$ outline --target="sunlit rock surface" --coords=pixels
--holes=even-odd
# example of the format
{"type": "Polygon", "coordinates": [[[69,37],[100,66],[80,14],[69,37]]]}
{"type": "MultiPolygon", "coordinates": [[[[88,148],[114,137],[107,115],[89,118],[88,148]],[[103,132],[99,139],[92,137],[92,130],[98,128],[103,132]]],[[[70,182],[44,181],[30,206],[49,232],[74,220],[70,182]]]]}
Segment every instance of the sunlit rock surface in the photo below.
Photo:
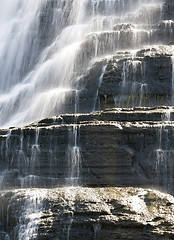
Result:
{"type": "Polygon", "coordinates": [[[134,0],[114,0],[87,0],[83,1],[75,0],[71,1],[45,0],[37,2],[33,0],[27,1],[16,0],[13,4],[8,3],[1,3],[2,14],[0,25],[2,32],[0,36],[2,48],[0,52],[0,66],[3,70],[0,74],[0,89],[1,93],[0,110],[0,127],[20,126],[47,117],[65,113],[90,112],[97,109],[104,109],[114,107],[128,107],[143,106],[172,105],[172,81],[174,25],[172,13],[173,1],[163,0],[146,0],[142,1],[134,0]]]}
{"type": "MultiPolygon", "coordinates": [[[[15,240],[19,240],[19,234],[24,234],[30,228],[30,235],[34,239],[42,240],[45,239],[58,239],[62,240],[67,239],[71,240],[75,239],[82,240],[86,239],[105,240],[109,239],[140,240],[158,240],[166,240],[173,239],[174,229],[174,199],[172,196],[153,190],[138,188],[72,188],[68,187],[66,188],[20,190],[0,192],[0,198],[1,202],[0,209],[1,213],[7,213],[4,218],[0,217],[1,236],[7,235],[11,237],[15,240]],[[27,227],[22,229],[21,223],[27,227]],[[24,216],[26,211],[28,211],[28,215],[24,216]],[[38,207],[34,207],[37,201],[38,207]],[[42,201],[42,207],[38,206],[42,201]],[[38,232],[33,231],[35,227],[38,232]]],[[[1,239],[6,239],[2,237],[1,239]]]]}
{"type": "Polygon", "coordinates": [[[174,194],[174,110],[173,106],[174,100],[174,4],[172,0],[106,0],[61,0],[45,0],[41,1],[15,0],[0,4],[0,30],[1,47],[0,52],[0,93],[0,127],[0,153],[0,240],[108,240],[118,239],[131,240],[168,240],[174,238],[174,200],[172,196],[152,190],[143,189],[140,187],[156,189],[174,194]]]}

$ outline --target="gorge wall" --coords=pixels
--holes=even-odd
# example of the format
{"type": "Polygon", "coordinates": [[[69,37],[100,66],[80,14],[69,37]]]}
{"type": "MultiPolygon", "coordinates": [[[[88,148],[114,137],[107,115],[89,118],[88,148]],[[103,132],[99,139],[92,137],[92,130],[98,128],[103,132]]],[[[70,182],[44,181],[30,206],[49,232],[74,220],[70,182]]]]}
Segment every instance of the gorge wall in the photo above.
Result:
{"type": "Polygon", "coordinates": [[[12,187],[42,187],[61,186],[78,183],[84,186],[133,186],[156,187],[166,190],[173,193],[173,135],[173,125],[174,111],[172,107],[164,107],[152,108],[119,109],[113,109],[92,113],[94,114],[60,115],[56,117],[43,120],[22,128],[16,128],[8,130],[2,130],[0,139],[1,149],[1,156],[3,169],[9,169],[2,174],[1,185],[4,189],[12,187]]]}
{"type": "Polygon", "coordinates": [[[0,27],[10,27],[1,38],[3,42],[0,57],[1,77],[0,123],[0,240],[52,239],[56,240],[91,239],[97,240],[108,239],[150,239],[173,239],[174,230],[173,213],[174,200],[172,196],[174,192],[174,134],[173,130],[174,112],[173,104],[174,82],[174,15],[174,3],[169,0],[140,1],[136,0],[111,1],[99,0],[71,0],[67,1],[49,0],[36,3],[32,0],[28,2],[18,0],[10,6],[0,3],[7,12],[0,20],[0,27]],[[160,190],[171,194],[165,194],[148,188],[160,190]],[[8,45],[13,37],[12,44],[8,45]]]}

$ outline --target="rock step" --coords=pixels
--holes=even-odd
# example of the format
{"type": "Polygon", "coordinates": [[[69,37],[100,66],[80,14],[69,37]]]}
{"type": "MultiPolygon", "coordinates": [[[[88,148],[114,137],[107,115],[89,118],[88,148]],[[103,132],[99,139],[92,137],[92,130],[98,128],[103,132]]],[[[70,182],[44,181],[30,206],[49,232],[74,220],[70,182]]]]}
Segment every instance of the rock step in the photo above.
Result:
{"type": "Polygon", "coordinates": [[[159,122],[158,124],[163,124],[167,121],[174,121],[174,107],[162,106],[160,107],[148,107],[126,108],[119,108],[109,109],[92,113],[82,114],[67,114],[56,116],[53,118],[47,118],[39,121],[30,125],[29,127],[35,126],[40,127],[44,126],[42,127],[61,125],[61,126],[70,124],[70,125],[74,123],[80,125],[85,125],[100,124],[101,121],[101,125],[103,121],[107,123],[108,122],[150,122],[156,124],[159,122]]]}
{"type": "Polygon", "coordinates": [[[62,115],[36,122],[28,126],[21,128],[14,128],[7,130],[2,130],[0,138],[0,144],[1,150],[0,154],[1,174],[1,188],[21,187],[22,186],[43,187],[47,186],[51,187],[77,183],[86,186],[140,186],[157,187],[173,193],[174,172],[174,164],[173,160],[174,154],[174,108],[164,107],[154,108],[116,109],[111,109],[91,114],[62,115]]]}
{"type": "Polygon", "coordinates": [[[36,224],[38,231],[36,235],[38,240],[56,239],[58,236],[60,240],[67,239],[68,234],[71,236],[70,239],[87,240],[95,239],[106,240],[112,239],[137,240],[144,240],[148,239],[159,240],[166,240],[171,239],[174,233],[173,224],[174,198],[170,195],[153,190],[138,188],[78,188],[33,189],[9,191],[0,192],[0,199],[1,203],[0,208],[0,225],[1,229],[0,236],[6,240],[5,236],[11,237],[21,230],[21,226],[36,224]],[[28,211],[33,217],[28,219],[24,213],[28,211]],[[37,206],[32,205],[37,201],[37,206]]]}
{"type": "Polygon", "coordinates": [[[167,45],[173,43],[173,35],[174,31],[172,30],[173,28],[166,25],[166,28],[162,27],[161,28],[161,29],[148,30],[134,29],[119,31],[111,31],[95,32],[88,35],[86,39],[81,45],[80,50],[78,56],[78,62],[85,65],[87,60],[88,60],[95,57],[99,57],[111,54],[119,50],[136,49],[142,48],[148,45],[161,44],[167,45]]]}
{"type": "Polygon", "coordinates": [[[165,45],[154,46],[144,47],[145,48],[129,51],[118,51],[113,55],[103,59],[91,67],[87,73],[79,81],[78,90],[78,100],[77,105],[78,112],[90,112],[94,110],[118,107],[123,108],[142,106],[173,105],[173,65],[174,67],[173,58],[174,51],[173,44],[169,46],[165,45]]]}

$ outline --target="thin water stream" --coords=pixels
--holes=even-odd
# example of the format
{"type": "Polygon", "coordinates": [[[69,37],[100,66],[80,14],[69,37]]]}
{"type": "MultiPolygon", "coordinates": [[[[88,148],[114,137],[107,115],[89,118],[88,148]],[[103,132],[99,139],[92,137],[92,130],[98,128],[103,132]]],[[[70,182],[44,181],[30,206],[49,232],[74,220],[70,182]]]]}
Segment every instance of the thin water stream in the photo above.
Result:
{"type": "MultiPolygon", "coordinates": [[[[23,126],[37,120],[64,113],[72,113],[77,114],[80,110],[80,101],[85,98],[79,94],[87,88],[83,81],[87,75],[89,69],[93,69],[96,64],[105,60],[101,66],[99,78],[94,79],[97,83],[97,89],[92,99],[90,112],[100,109],[99,90],[106,73],[109,62],[117,51],[129,52],[129,59],[122,62],[120,83],[121,89],[120,93],[114,97],[115,107],[123,107],[126,98],[127,106],[142,106],[148,87],[144,80],[144,66],[135,54],[139,49],[152,44],[161,43],[156,36],[155,26],[162,21],[163,0],[114,0],[54,0],[7,0],[0,3],[0,116],[0,128],[6,128],[23,126]],[[129,90],[126,86],[130,80],[129,90]],[[128,90],[132,92],[126,97],[128,90]]],[[[43,204],[47,191],[43,189],[33,189],[33,187],[58,186],[61,177],[61,183],[73,187],[64,189],[66,198],[72,200],[71,210],[68,214],[68,222],[64,228],[66,239],[69,240],[74,219],[75,199],[74,186],[80,186],[80,173],[83,157],[81,153],[80,134],[80,125],[76,124],[76,115],[74,122],[70,124],[67,136],[68,142],[67,146],[56,146],[58,137],[63,133],[57,131],[50,144],[45,140],[49,131],[49,126],[40,137],[40,128],[36,126],[35,130],[31,129],[31,135],[27,138],[22,129],[19,136],[11,133],[14,129],[10,129],[6,137],[5,146],[5,156],[8,161],[7,167],[0,175],[0,187],[5,190],[12,183],[7,181],[9,172],[14,176],[13,186],[26,189],[20,217],[18,221],[15,238],[11,239],[9,234],[4,230],[0,232],[4,240],[28,240],[37,238],[38,230],[44,209],[43,204]],[[55,157],[56,150],[61,147],[66,156],[62,164],[67,173],[59,173],[58,158],[55,157]],[[42,166],[43,154],[47,154],[48,161],[44,161],[46,166],[42,166]],[[38,174],[43,170],[44,174],[43,179],[38,174]],[[45,143],[41,142],[43,136],[45,143]],[[40,149],[45,149],[42,153],[40,149]]],[[[159,147],[156,151],[157,163],[156,169],[161,174],[158,166],[162,163],[164,184],[170,184],[171,176],[166,175],[168,166],[167,160],[173,152],[163,148],[162,141],[165,129],[161,128],[159,135],[159,147]]],[[[100,223],[93,223],[94,240],[97,240],[101,227],[100,223]]],[[[173,70],[172,91],[174,91],[174,72],[173,70]]],[[[170,24],[166,22],[166,29],[170,28],[170,24]]],[[[106,102],[108,96],[104,94],[106,102]]]]}
{"type": "Polygon", "coordinates": [[[85,74],[85,70],[94,63],[100,59],[109,54],[113,54],[116,50],[128,48],[138,48],[148,42],[143,43],[142,38],[145,32],[150,30],[138,30],[144,22],[148,22],[149,26],[153,25],[153,11],[159,12],[159,18],[154,21],[160,20],[162,1],[158,0],[150,1],[127,1],[111,0],[107,1],[93,0],[54,1],[54,4],[47,0],[34,2],[34,0],[25,1],[17,0],[15,1],[7,0],[6,3],[1,3],[0,9],[1,9],[0,27],[2,30],[0,36],[1,43],[0,50],[0,68],[4,70],[0,74],[1,81],[0,86],[0,127],[7,127],[21,125],[32,122],[32,121],[68,111],[67,104],[68,99],[73,99],[78,88],[78,79],[85,74]],[[136,23],[136,28],[124,25],[125,22],[130,22],[133,27],[136,23]],[[44,31],[48,31],[50,38],[49,40],[44,31]],[[130,40],[131,45],[126,42],[126,38],[130,40]]]}

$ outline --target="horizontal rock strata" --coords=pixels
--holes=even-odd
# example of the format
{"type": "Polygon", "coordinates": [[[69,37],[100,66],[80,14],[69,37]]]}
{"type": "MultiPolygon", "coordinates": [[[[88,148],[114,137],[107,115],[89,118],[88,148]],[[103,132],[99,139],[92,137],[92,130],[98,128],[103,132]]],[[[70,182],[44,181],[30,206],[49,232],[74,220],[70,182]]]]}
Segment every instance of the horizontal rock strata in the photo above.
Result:
{"type": "MultiPolygon", "coordinates": [[[[24,127],[13,127],[0,130],[0,240],[25,240],[29,238],[37,240],[85,240],[106,240],[113,239],[136,240],[166,240],[173,239],[174,231],[174,198],[170,195],[153,190],[145,189],[149,187],[159,189],[174,194],[174,107],[168,107],[173,105],[174,73],[174,2],[169,0],[149,2],[144,0],[142,5],[139,0],[128,1],[97,1],[89,0],[87,7],[90,15],[95,15],[89,24],[90,34],[85,35],[75,56],[71,90],[64,93],[61,107],[56,103],[53,109],[49,109],[49,114],[70,113],[78,112],[82,114],[64,114],[40,120],[24,127]],[[113,17],[111,5],[114,10],[113,17]]],[[[21,76],[25,76],[33,68],[33,64],[38,61],[43,49],[50,48],[50,55],[58,50],[58,46],[51,50],[51,46],[56,45],[56,40],[63,29],[69,25],[71,8],[74,1],[68,1],[48,0],[37,14],[38,30],[26,51],[27,61],[28,65],[27,69],[21,69],[21,76]]],[[[0,107],[3,111],[1,124],[10,120],[9,113],[22,112],[26,103],[23,98],[19,103],[21,95],[11,106],[11,100],[0,107]]],[[[50,87],[53,80],[48,77],[50,87]]],[[[76,22],[71,21],[70,28],[76,22]]]]}
{"type": "MultiPolygon", "coordinates": [[[[129,1],[111,3],[115,14],[111,17],[111,12],[107,12],[105,1],[100,1],[96,7],[94,1],[89,1],[88,6],[89,12],[95,9],[97,16],[91,21],[91,33],[86,35],[77,54],[75,67],[77,72],[81,71],[73,85],[73,89],[77,90],[66,93],[66,99],[61,109],[57,108],[53,114],[58,113],[89,112],[95,109],[103,109],[115,107],[130,107],[143,106],[172,105],[173,101],[172,97],[173,67],[174,44],[173,40],[174,30],[174,23],[172,13],[173,5],[172,1],[165,0],[151,3],[145,1],[142,6],[138,1],[133,2],[129,1]],[[104,8],[106,12],[105,18],[101,17],[104,8]],[[78,98],[78,104],[74,105],[78,98]],[[114,23],[114,27],[110,26],[114,23]]],[[[65,27],[67,23],[61,19],[61,15],[56,14],[57,20],[55,22],[53,16],[56,10],[62,7],[67,15],[66,19],[68,19],[69,9],[65,7],[63,2],[55,1],[50,0],[41,11],[40,16],[40,33],[39,37],[40,45],[44,46],[51,43],[55,37],[55,32],[59,32],[65,27]],[[58,20],[61,23],[58,30],[56,24],[58,20]]]]}
{"type": "Polygon", "coordinates": [[[8,130],[1,130],[0,142],[1,150],[0,156],[1,172],[1,188],[16,186],[20,187],[37,186],[43,187],[48,186],[59,186],[69,184],[75,185],[76,183],[87,186],[155,186],[173,192],[173,170],[174,140],[173,127],[174,109],[167,107],[160,107],[156,108],[113,109],[105,111],[96,112],[92,114],[60,115],[53,118],[48,118],[22,128],[12,128],[8,130]]]}
{"type": "Polygon", "coordinates": [[[30,230],[30,236],[37,240],[58,239],[62,240],[67,239],[73,240],[76,239],[80,240],[84,239],[88,240],[92,239],[99,240],[117,239],[132,240],[171,240],[174,233],[174,220],[173,216],[174,208],[174,198],[169,195],[161,193],[157,191],[139,188],[78,188],[36,189],[8,191],[0,192],[0,197],[1,203],[0,208],[1,212],[6,212],[5,219],[0,218],[0,226],[2,230],[0,234],[2,240],[7,239],[3,236],[10,236],[14,240],[18,240],[20,236],[25,236],[29,226],[33,226],[30,230]],[[37,230],[35,233],[35,227],[37,230]]]}
{"type": "Polygon", "coordinates": [[[174,50],[173,46],[166,46],[154,46],[142,48],[141,50],[137,50],[132,53],[131,51],[123,51],[117,52],[112,56],[97,63],[93,67],[83,79],[81,84],[85,84],[85,89],[79,92],[78,111],[82,112],[95,109],[105,109],[113,107],[127,107],[146,106],[169,105],[173,105],[173,97],[172,99],[173,91],[173,57],[174,50]],[[97,82],[96,79],[100,79],[97,82]]]}

